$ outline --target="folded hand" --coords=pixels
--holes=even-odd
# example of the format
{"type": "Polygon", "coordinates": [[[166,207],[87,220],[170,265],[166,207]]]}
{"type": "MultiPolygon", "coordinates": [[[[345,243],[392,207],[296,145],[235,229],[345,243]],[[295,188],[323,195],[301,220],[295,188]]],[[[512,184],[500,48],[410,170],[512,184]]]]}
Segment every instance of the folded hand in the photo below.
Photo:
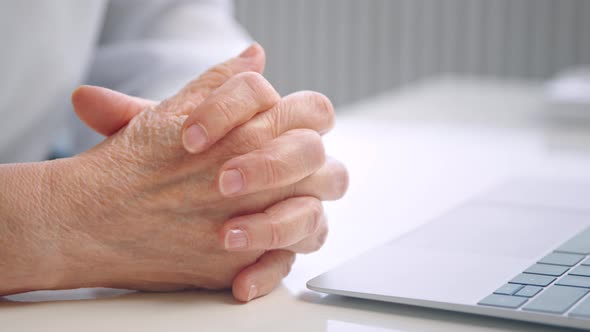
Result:
{"type": "Polygon", "coordinates": [[[259,74],[264,64],[264,55],[258,45],[245,56],[233,59],[212,69],[185,87],[176,95],[160,103],[124,96],[108,90],[89,87],[80,88],[72,97],[80,117],[98,131],[111,136],[92,150],[62,162],[60,171],[69,175],[54,185],[62,192],[70,192],[67,197],[55,197],[68,205],[74,217],[63,221],[60,236],[63,270],[61,288],[92,286],[118,287],[148,290],[171,290],[200,287],[217,289],[233,286],[234,296],[244,301],[270,292],[288,272],[296,254],[315,251],[323,244],[328,229],[320,200],[337,199],[344,194],[348,182],[346,170],[341,163],[326,157],[320,136],[333,126],[333,110],[328,98],[313,92],[300,92],[281,98],[267,81],[259,74]],[[115,122],[110,119],[109,110],[119,112],[115,122]]]}

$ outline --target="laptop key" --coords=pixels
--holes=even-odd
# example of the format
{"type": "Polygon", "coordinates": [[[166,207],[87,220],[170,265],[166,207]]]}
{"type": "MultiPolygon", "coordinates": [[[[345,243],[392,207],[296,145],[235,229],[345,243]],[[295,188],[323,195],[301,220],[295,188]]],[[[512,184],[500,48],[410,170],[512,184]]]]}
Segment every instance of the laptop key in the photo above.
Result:
{"type": "Polygon", "coordinates": [[[555,284],[557,285],[570,286],[577,287],[590,288],[590,277],[576,276],[571,275],[567,275],[558,280],[559,281],[555,284]]]}
{"type": "Polygon", "coordinates": [[[570,267],[575,265],[585,257],[582,255],[577,254],[563,253],[553,252],[541,259],[538,263],[547,264],[567,266],[570,267]]]}
{"type": "Polygon", "coordinates": [[[540,292],[543,288],[541,287],[528,285],[526,286],[514,294],[516,296],[526,297],[529,298],[534,296],[540,292]]]}
{"type": "Polygon", "coordinates": [[[492,294],[477,303],[483,305],[515,309],[519,307],[527,301],[527,299],[522,297],[517,297],[508,295],[492,294]]]}
{"type": "Polygon", "coordinates": [[[556,265],[542,264],[534,264],[526,270],[524,272],[526,273],[546,275],[555,276],[560,276],[566,272],[569,268],[565,266],[556,265]]]}
{"type": "Polygon", "coordinates": [[[569,314],[571,316],[575,317],[590,318],[590,296],[588,297],[587,297],[574,308],[569,314]]]}
{"type": "Polygon", "coordinates": [[[584,266],[582,265],[577,267],[568,273],[570,275],[583,276],[590,277],[590,266],[584,266]]]}
{"type": "Polygon", "coordinates": [[[515,284],[506,284],[501,287],[497,289],[494,293],[495,294],[512,295],[524,287],[523,285],[515,284]]]}
{"type": "Polygon", "coordinates": [[[556,279],[555,277],[540,275],[522,273],[510,280],[510,283],[522,284],[527,285],[541,286],[543,287],[548,285],[552,283],[556,279]]]}
{"type": "Polygon", "coordinates": [[[590,255],[590,226],[583,231],[572,238],[556,249],[556,251],[586,255],[590,255]]]}
{"type": "Polygon", "coordinates": [[[589,292],[590,290],[581,288],[561,286],[553,286],[546,289],[539,295],[532,300],[527,305],[522,308],[524,310],[560,314],[565,312],[589,292]]]}

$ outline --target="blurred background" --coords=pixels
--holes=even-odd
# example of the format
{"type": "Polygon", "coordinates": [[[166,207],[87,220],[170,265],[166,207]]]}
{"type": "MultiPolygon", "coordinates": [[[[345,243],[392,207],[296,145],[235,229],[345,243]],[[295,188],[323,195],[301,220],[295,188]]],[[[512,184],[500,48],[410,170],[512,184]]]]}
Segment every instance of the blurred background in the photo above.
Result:
{"type": "Polygon", "coordinates": [[[342,105],[426,78],[443,75],[541,80],[549,78],[564,69],[590,63],[590,1],[582,0],[323,0],[235,0],[235,13],[238,20],[256,40],[266,48],[268,56],[266,75],[282,94],[302,89],[317,90],[329,96],[336,105],[342,105]]]}
{"type": "Polygon", "coordinates": [[[8,66],[0,109],[11,114],[12,128],[0,140],[8,142],[0,150],[8,161],[37,160],[51,148],[51,157],[66,156],[85,151],[104,139],[79,121],[70,107],[69,93],[80,83],[102,86],[135,96],[159,100],[170,96],[199,73],[245,48],[250,41],[248,35],[263,45],[267,53],[266,77],[282,95],[299,90],[315,90],[329,96],[340,114],[362,113],[364,117],[398,123],[400,119],[510,126],[546,126],[565,120],[584,118],[590,125],[590,0],[150,0],[122,0],[60,3],[17,0],[3,4],[4,21],[21,16],[27,19],[4,23],[15,31],[5,28],[2,40],[7,43],[0,54],[8,66]],[[23,87],[36,83],[45,93],[45,98],[25,98],[23,87]],[[38,59],[38,55],[52,59],[51,66],[38,59]],[[17,110],[22,108],[37,116],[27,117],[17,110]],[[547,114],[559,121],[539,121],[547,114]],[[33,77],[39,71],[46,82],[33,77]],[[29,68],[30,73],[23,76],[22,68],[29,68]]]}

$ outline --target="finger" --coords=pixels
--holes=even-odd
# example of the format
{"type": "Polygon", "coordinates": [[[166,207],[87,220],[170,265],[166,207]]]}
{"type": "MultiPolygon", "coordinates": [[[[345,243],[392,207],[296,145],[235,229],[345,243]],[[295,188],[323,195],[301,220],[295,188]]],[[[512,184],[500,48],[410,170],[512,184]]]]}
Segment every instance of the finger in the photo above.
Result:
{"type": "Polygon", "coordinates": [[[297,253],[305,254],[317,251],[323,246],[327,238],[328,232],[328,224],[327,219],[324,214],[321,219],[320,224],[316,232],[310,235],[303,239],[299,242],[292,245],[284,248],[285,249],[297,253]]]}
{"type": "Polygon", "coordinates": [[[301,91],[289,95],[281,99],[274,107],[267,111],[257,115],[250,121],[238,129],[238,135],[245,137],[251,137],[251,133],[255,133],[264,140],[268,140],[279,136],[283,133],[295,129],[308,128],[316,131],[321,134],[325,134],[334,126],[335,120],[334,109],[329,99],[324,95],[316,92],[308,91],[301,91]]]}
{"type": "Polygon", "coordinates": [[[93,86],[79,86],[72,94],[72,102],[74,109],[81,121],[102,135],[109,136],[116,132],[124,126],[137,114],[147,107],[151,107],[157,104],[153,101],[130,96],[105,88],[93,86]]]}
{"type": "Polygon", "coordinates": [[[261,117],[267,117],[266,121],[275,124],[277,136],[292,129],[307,128],[315,130],[321,134],[325,134],[334,127],[335,119],[335,114],[333,106],[330,100],[324,95],[320,93],[312,91],[299,91],[286,97],[272,110],[261,115],[261,117]]]}
{"type": "Polygon", "coordinates": [[[220,239],[226,250],[237,251],[256,250],[260,249],[267,250],[283,248],[296,244],[317,231],[322,221],[323,215],[323,209],[321,201],[313,197],[296,197],[287,199],[272,206],[261,213],[237,217],[225,222],[220,232],[220,239]]]}
{"type": "Polygon", "coordinates": [[[280,100],[280,96],[262,75],[252,72],[246,72],[235,75],[208,96],[203,102],[198,105],[185,121],[183,125],[183,144],[186,150],[191,153],[197,153],[203,151],[223,137],[232,129],[246,122],[258,113],[269,109],[280,100]]]}
{"type": "Polygon", "coordinates": [[[279,187],[297,182],[318,170],[325,163],[325,153],[321,138],[316,132],[308,129],[297,129],[288,132],[269,142],[260,149],[236,157],[226,162],[219,170],[217,180],[219,191],[223,196],[232,197],[279,187]]]}
{"type": "MultiPolygon", "coordinates": [[[[116,132],[124,126],[138,113],[147,107],[155,106],[156,102],[126,95],[109,89],[91,86],[81,86],[72,93],[72,103],[77,114],[84,123],[99,133],[108,136],[116,132]]],[[[242,52],[239,56],[214,67],[203,74],[196,80],[190,83],[177,95],[177,99],[189,98],[190,104],[194,107],[182,109],[190,111],[204,99],[210,92],[223,84],[229,78],[238,73],[250,71],[262,73],[265,65],[265,54],[261,46],[255,43],[242,52]]]]}
{"type": "Polygon", "coordinates": [[[262,255],[257,262],[241,271],[233,280],[232,291],[235,298],[240,301],[248,302],[255,298],[268,294],[280,283],[282,279],[288,275],[295,260],[295,253],[283,250],[273,250],[262,255]]]}
{"type": "MultiPolygon", "coordinates": [[[[188,84],[176,95],[165,102],[167,106],[178,113],[189,116],[184,123],[182,132],[183,144],[188,152],[194,153],[201,152],[216,141],[218,138],[211,140],[208,136],[218,134],[216,129],[213,133],[209,133],[212,129],[207,126],[202,124],[204,118],[206,119],[209,114],[201,108],[198,112],[197,109],[204,100],[215,90],[223,85],[231,78],[241,73],[250,72],[261,74],[263,72],[266,60],[264,49],[259,44],[254,43],[240,54],[239,56],[232,58],[225,62],[217,65],[208,70],[198,78],[188,84]]],[[[214,113],[211,116],[218,118],[224,114],[214,113]]],[[[214,124],[216,120],[208,120],[214,124]]],[[[226,107],[225,111],[232,111],[226,107]]]]}
{"type": "MultiPolygon", "coordinates": [[[[190,82],[175,96],[170,99],[186,100],[190,101],[194,105],[200,104],[211,92],[219,87],[232,77],[240,73],[247,72],[254,72],[262,74],[265,66],[266,60],[264,49],[257,43],[253,43],[236,57],[230,59],[209,69],[196,79],[190,82]]],[[[184,110],[187,116],[193,110],[188,109],[184,110]]]]}
{"type": "Polygon", "coordinates": [[[349,174],[344,164],[336,159],[328,157],[325,163],[318,171],[298,182],[294,184],[291,190],[293,196],[312,196],[323,201],[337,200],[343,197],[347,190],[349,185],[349,174]]]}

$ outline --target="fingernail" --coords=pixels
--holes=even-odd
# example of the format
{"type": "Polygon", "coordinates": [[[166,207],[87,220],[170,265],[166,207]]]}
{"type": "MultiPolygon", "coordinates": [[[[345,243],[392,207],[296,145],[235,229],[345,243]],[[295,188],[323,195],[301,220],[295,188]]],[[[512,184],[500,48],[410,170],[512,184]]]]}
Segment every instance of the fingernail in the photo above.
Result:
{"type": "Polygon", "coordinates": [[[193,124],[187,128],[184,132],[183,137],[183,142],[185,149],[192,153],[196,153],[201,151],[206,145],[208,141],[208,136],[206,131],[201,125],[197,124],[193,124]]]}
{"type": "Polygon", "coordinates": [[[230,169],[232,170],[227,170],[221,173],[220,180],[220,187],[221,193],[225,195],[229,195],[237,193],[242,190],[244,185],[244,181],[241,172],[235,169],[230,169]]]}
{"type": "Polygon", "coordinates": [[[256,52],[256,43],[255,43],[251,45],[239,54],[239,57],[242,58],[249,58],[254,56],[256,52]]]}
{"type": "Polygon", "coordinates": [[[240,249],[248,247],[248,239],[246,234],[243,230],[239,229],[231,229],[226,233],[225,240],[225,249],[240,249]]]}
{"type": "Polygon", "coordinates": [[[249,301],[255,298],[257,294],[257,288],[256,286],[252,284],[249,289],[248,297],[248,301],[249,301]]]}

